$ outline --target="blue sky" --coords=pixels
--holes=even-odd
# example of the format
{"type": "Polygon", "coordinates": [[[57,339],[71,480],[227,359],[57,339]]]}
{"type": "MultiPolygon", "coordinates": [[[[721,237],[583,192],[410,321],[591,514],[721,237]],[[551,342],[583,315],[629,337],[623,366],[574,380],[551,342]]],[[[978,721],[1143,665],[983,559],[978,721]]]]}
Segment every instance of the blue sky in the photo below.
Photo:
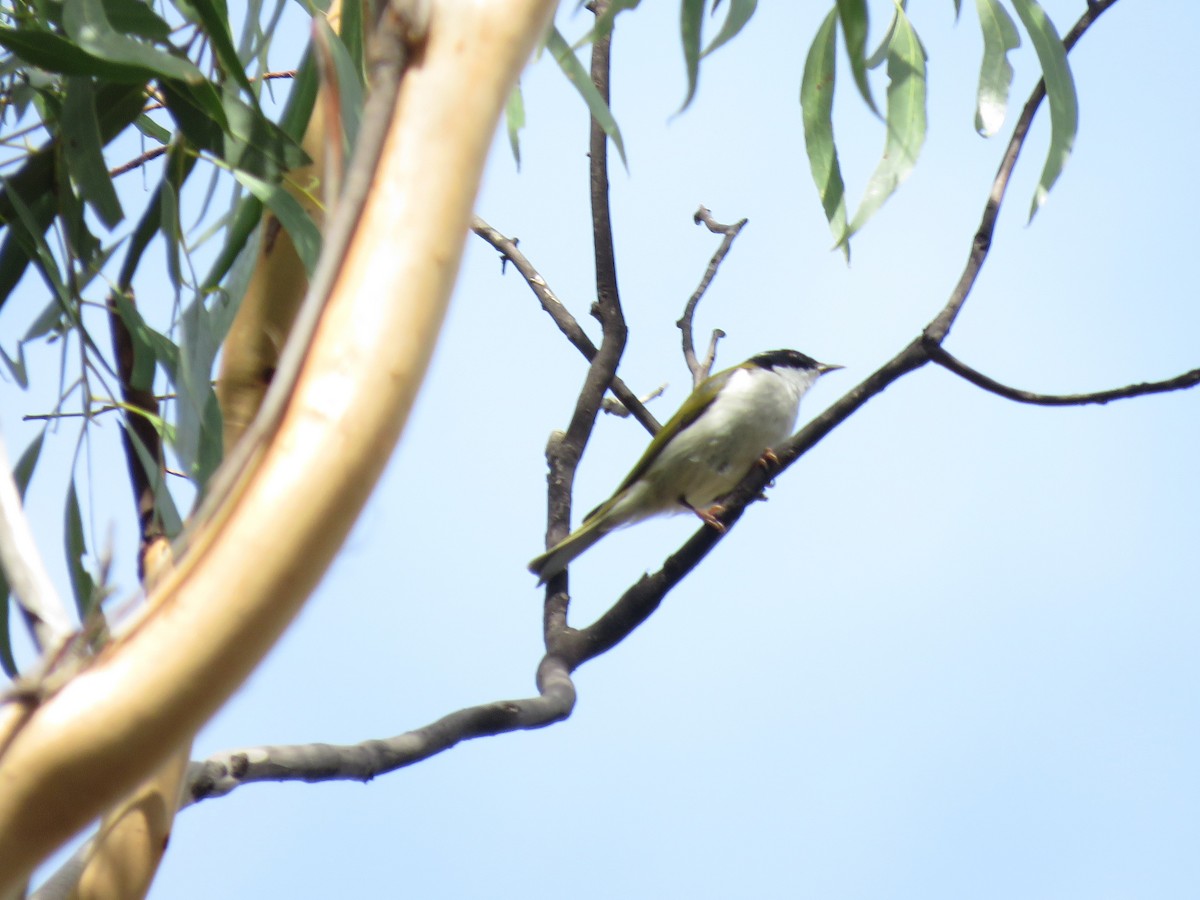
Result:
{"type": "MultiPolygon", "coordinates": [[[[153,896],[663,897],[962,898],[1193,898],[1200,892],[1200,775],[1197,526],[1198,395],[1184,392],[1089,408],[1047,409],[1011,404],[929,366],[878,396],[792,468],[638,633],[576,674],[579,701],[571,720],[541,731],[476,741],[371,784],[256,785],[182,813],[153,896]]],[[[706,61],[693,107],[676,117],[685,89],[672,3],[622,16],[614,47],[613,101],[630,159],[611,173],[618,267],[631,340],[619,373],[636,391],[671,384],[652,409],[664,419],[688,392],[674,323],[718,241],[690,220],[701,201],[721,220],[750,219],[699,311],[698,329],[724,328],[720,365],[783,345],[847,366],[805,397],[802,419],[823,408],[903,347],[941,307],[960,272],[1008,131],[986,142],[971,127],[980,41],[971,3],[955,26],[951,3],[917,4],[910,12],[930,55],[930,134],[916,172],[855,242],[851,267],[832,251],[804,153],[797,96],[803,57],[825,7],[764,3],[744,34],[706,61]]],[[[541,596],[524,564],[542,548],[546,436],[566,424],[585,366],[491,249],[471,238],[457,295],[425,389],[390,469],[328,578],[265,665],[197,739],[197,754],[264,743],[349,742],[406,731],[470,703],[530,695],[540,650],[541,596]]],[[[1025,225],[1049,131],[1040,117],[1015,175],[990,258],[947,347],[993,377],[1034,391],[1076,392],[1168,377],[1199,365],[1194,285],[1193,92],[1178,71],[1200,19],[1191,3],[1124,4],[1107,13],[1071,57],[1082,104],[1077,149],[1046,207],[1025,225]]],[[[584,109],[548,58],[527,72],[521,172],[498,135],[477,210],[520,246],[587,328],[592,285],[584,109]]],[[[572,566],[573,620],[584,625],[696,529],[691,519],[656,520],[609,537],[572,566]]],[[[112,426],[95,445],[89,515],[93,546],[111,540],[131,588],[132,517],[112,426]]],[[[605,499],[646,443],[637,424],[604,417],[577,477],[577,511],[605,499]]],[[[856,202],[883,144],[883,132],[842,78],[835,121],[850,198],[856,202]]],[[[29,504],[52,565],[60,566],[61,476],[47,456],[29,504]]],[[[3,383],[4,436],[14,457],[33,434],[17,417],[48,402],[3,383]]],[[[44,300],[28,280],[22,305],[4,309],[0,334],[17,335],[44,300]]],[[[1014,105],[1023,103],[1038,73],[1028,45],[1015,55],[1014,105]]],[[[1082,3],[1045,4],[1064,33],[1082,3]]],[[[566,7],[559,26],[571,37],[587,26],[566,7]]],[[[881,35],[888,4],[874,3],[873,41],[881,35]]],[[[73,443],[66,428],[54,452],[60,461],[73,443]]]]}

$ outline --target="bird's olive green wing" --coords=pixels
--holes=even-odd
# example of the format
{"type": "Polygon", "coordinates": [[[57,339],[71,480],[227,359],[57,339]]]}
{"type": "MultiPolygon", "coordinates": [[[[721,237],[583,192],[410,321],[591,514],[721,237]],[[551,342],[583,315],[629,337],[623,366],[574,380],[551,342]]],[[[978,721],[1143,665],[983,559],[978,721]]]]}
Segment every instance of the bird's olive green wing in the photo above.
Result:
{"type": "MultiPolygon", "coordinates": [[[[707,410],[728,380],[735,367],[714,374],[703,382],[656,434],[640,458],[613,494],[614,498],[644,475],[669,441],[689,427],[707,410]]],[[[601,504],[584,518],[585,523],[596,515],[605,505],[601,504]]]]}

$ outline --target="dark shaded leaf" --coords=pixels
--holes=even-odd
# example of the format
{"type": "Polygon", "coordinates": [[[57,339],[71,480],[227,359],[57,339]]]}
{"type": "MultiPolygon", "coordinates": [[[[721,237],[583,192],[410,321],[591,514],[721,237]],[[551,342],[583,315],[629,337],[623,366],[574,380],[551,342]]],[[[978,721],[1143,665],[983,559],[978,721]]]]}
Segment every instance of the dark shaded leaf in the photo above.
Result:
{"type": "Polygon", "coordinates": [[[152,73],[143,66],[125,65],[98,58],[84,51],[70,40],[52,32],[0,27],[0,45],[31,65],[50,72],[78,76],[93,76],[107,80],[143,84],[152,73]]]}
{"type": "Polygon", "coordinates": [[[687,91],[685,99],[680,109],[680,113],[689,106],[694,96],[697,87],[701,49],[701,37],[705,0],[682,0],[680,23],[680,30],[687,80],[687,91]]]}
{"type": "Polygon", "coordinates": [[[171,28],[162,18],[155,14],[148,3],[143,0],[103,0],[104,11],[113,29],[123,34],[134,35],[150,41],[166,43],[171,34],[171,28]]]}
{"type": "Polygon", "coordinates": [[[95,598],[95,583],[82,560],[88,554],[74,478],[72,478],[69,485],[64,516],[64,537],[67,565],[77,610],[81,620],[85,620],[91,611],[95,598]]]}
{"type": "Polygon", "coordinates": [[[124,215],[104,159],[95,104],[95,94],[91,79],[72,77],[67,79],[66,95],[61,123],[64,154],[73,181],[85,201],[89,203],[106,227],[113,228],[123,219],[124,215]]]}
{"type": "Polygon", "coordinates": [[[109,62],[142,67],[161,77],[176,79],[197,83],[205,80],[203,74],[186,58],[169,54],[118,32],[109,20],[102,0],[65,0],[63,7],[63,27],[67,35],[85,52],[109,62]]]}
{"type": "Polygon", "coordinates": [[[160,84],[168,110],[188,140],[196,147],[211,152],[229,166],[271,180],[310,161],[299,145],[280,128],[266,118],[260,111],[253,109],[231,94],[219,96],[212,84],[192,85],[165,81],[160,84]]]}
{"type": "Polygon", "coordinates": [[[177,5],[187,18],[199,26],[207,37],[223,72],[234,80],[251,99],[257,108],[257,98],[245,73],[243,64],[234,46],[228,26],[229,18],[228,11],[222,3],[220,10],[214,0],[188,0],[188,2],[177,5]]]}
{"type": "MultiPolygon", "coordinates": [[[[836,238],[845,232],[847,217],[844,185],[833,134],[832,111],[836,73],[837,10],[833,9],[826,17],[815,36],[805,62],[800,95],[806,149],[814,182],[818,190],[825,216],[836,238]]],[[[849,245],[844,241],[840,246],[849,261],[849,245]]]]}

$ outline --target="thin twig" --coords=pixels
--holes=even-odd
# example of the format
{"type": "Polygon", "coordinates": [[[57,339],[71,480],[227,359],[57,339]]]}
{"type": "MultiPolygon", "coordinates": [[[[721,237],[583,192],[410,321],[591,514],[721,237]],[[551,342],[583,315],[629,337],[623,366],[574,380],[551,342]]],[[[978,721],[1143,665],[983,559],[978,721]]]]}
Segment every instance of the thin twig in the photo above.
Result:
{"type": "Polygon", "coordinates": [[[725,334],[721,329],[715,329],[712,334],[707,352],[704,359],[698,359],[695,352],[693,324],[695,310],[716,274],[719,267],[731,248],[734,240],[749,220],[744,218],[732,224],[727,225],[716,222],[708,208],[701,204],[693,217],[695,224],[704,224],[712,233],[724,235],[721,244],[713,255],[697,288],[688,300],[681,318],[675,323],[681,330],[682,348],[685,361],[692,375],[694,386],[698,386],[709,374],[715,360],[717,343],[725,334]]]}
{"type": "MultiPolygon", "coordinates": [[[[517,241],[507,237],[476,215],[472,220],[471,230],[500,253],[502,261],[511,262],[524,279],[546,312],[571,344],[591,363],[598,350],[575,318],[557,296],[543,277],[519,249],[517,241]]],[[[612,392],[625,410],[641,423],[653,435],[661,428],[656,419],[644,406],[646,401],[661,394],[662,388],[644,398],[638,398],[619,376],[614,376],[611,385],[612,392]]]]}
{"type": "Polygon", "coordinates": [[[976,386],[1005,398],[1022,403],[1049,406],[1065,406],[1098,404],[1102,405],[1115,400],[1187,389],[1200,383],[1200,368],[1189,371],[1173,378],[1155,382],[1141,383],[1090,393],[1059,395],[1036,393],[1007,386],[983,374],[959,360],[938,344],[930,344],[925,347],[933,362],[958,375],[976,386]]]}

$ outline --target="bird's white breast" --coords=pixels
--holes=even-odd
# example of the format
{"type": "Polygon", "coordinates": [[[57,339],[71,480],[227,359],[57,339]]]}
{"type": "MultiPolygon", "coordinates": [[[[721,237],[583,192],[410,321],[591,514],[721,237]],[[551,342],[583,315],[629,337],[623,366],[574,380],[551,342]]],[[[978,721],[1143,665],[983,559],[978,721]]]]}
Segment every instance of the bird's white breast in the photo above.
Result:
{"type": "Polygon", "coordinates": [[[800,398],[819,376],[817,371],[781,367],[777,369],[752,368],[735,370],[715,400],[695,422],[674,438],[644,476],[651,491],[665,488],[661,481],[669,481],[673,496],[661,498],[667,503],[677,503],[681,496],[692,507],[705,508],[730,491],[745,475],[766,450],[783,442],[794,430],[800,398]]]}

